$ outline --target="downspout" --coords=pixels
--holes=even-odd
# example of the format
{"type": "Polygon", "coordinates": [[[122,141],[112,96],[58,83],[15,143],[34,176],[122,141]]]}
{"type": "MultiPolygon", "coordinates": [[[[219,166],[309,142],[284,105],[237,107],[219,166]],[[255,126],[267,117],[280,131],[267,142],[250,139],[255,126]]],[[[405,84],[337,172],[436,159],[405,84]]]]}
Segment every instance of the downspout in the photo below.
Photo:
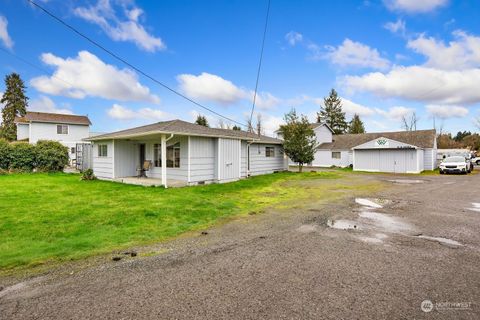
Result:
{"type": "Polygon", "coordinates": [[[254,141],[250,141],[252,142],[247,142],[247,169],[246,167],[247,179],[250,175],[250,147],[252,143],[253,145],[254,141]]]}

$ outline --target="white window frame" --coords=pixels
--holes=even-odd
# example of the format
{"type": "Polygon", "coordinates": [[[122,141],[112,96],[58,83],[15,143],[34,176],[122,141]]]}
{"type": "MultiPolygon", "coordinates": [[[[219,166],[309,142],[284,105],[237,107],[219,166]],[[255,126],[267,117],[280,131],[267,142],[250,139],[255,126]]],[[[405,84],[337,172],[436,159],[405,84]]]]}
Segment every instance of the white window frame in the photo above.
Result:
{"type": "Polygon", "coordinates": [[[106,144],[99,144],[98,147],[98,157],[108,157],[108,145],[106,144]]]}
{"type": "Polygon", "coordinates": [[[68,135],[69,133],[69,126],[65,124],[57,124],[57,134],[68,135]]]}
{"type": "Polygon", "coordinates": [[[341,159],[341,152],[336,151],[332,151],[331,154],[332,159],[341,159]],[[334,155],[338,155],[339,156],[334,156],[334,155]]]}
{"type": "MultiPolygon", "coordinates": [[[[181,150],[180,142],[178,142],[172,145],[167,145],[166,151],[167,161],[167,168],[180,168],[181,166],[181,153],[180,148],[181,150]],[[178,163],[176,163],[176,154],[178,151],[178,163]]],[[[154,167],[162,168],[161,167],[161,143],[158,143],[153,145],[153,149],[154,167]]]]}

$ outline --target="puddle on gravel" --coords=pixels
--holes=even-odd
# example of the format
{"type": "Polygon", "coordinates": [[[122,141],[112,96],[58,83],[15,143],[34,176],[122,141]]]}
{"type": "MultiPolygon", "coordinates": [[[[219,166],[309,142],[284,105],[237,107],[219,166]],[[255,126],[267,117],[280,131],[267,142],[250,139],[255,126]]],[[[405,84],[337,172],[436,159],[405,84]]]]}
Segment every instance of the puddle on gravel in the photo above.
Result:
{"type": "Polygon", "coordinates": [[[416,237],[427,240],[432,241],[438,242],[445,245],[454,246],[464,246],[461,243],[451,239],[440,237],[435,237],[423,235],[419,235],[416,237]]]}
{"type": "Polygon", "coordinates": [[[391,180],[387,180],[394,183],[403,184],[417,184],[424,183],[424,180],[420,180],[406,179],[395,179],[391,180]]]}
{"type": "Polygon", "coordinates": [[[480,203],[472,203],[472,207],[470,208],[466,208],[469,210],[473,211],[480,212],[480,203]]]}
{"type": "Polygon", "coordinates": [[[390,232],[394,232],[411,230],[414,228],[410,224],[403,222],[399,219],[395,217],[389,216],[385,214],[369,211],[363,211],[358,215],[362,218],[367,219],[373,223],[374,225],[383,229],[390,232]]]}
{"type": "MultiPolygon", "coordinates": [[[[384,207],[382,205],[377,202],[379,201],[373,201],[369,199],[361,198],[356,198],[355,201],[356,203],[361,205],[364,206],[372,208],[380,208],[384,207]]],[[[378,200],[377,198],[376,200],[378,200]]]]}
{"type": "Polygon", "coordinates": [[[298,228],[297,229],[298,232],[305,233],[309,233],[317,231],[317,226],[315,225],[311,225],[311,224],[309,225],[303,225],[298,228]]]}
{"type": "Polygon", "coordinates": [[[361,229],[357,222],[354,221],[341,219],[342,220],[328,220],[327,222],[327,226],[334,229],[348,230],[351,229],[361,229]]]}

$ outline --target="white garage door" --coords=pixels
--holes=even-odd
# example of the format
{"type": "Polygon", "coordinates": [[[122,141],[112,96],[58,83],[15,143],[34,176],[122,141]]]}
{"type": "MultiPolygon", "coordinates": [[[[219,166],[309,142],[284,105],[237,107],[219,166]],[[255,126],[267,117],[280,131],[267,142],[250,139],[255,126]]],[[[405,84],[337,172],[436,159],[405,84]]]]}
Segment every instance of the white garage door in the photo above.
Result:
{"type": "Polygon", "coordinates": [[[376,150],[370,149],[368,150],[355,150],[355,154],[354,169],[361,171],[374,171],[385,172],[400,173],[413,172],[417,171],[417,154],[415,149],[390,149],[376,150]]]}

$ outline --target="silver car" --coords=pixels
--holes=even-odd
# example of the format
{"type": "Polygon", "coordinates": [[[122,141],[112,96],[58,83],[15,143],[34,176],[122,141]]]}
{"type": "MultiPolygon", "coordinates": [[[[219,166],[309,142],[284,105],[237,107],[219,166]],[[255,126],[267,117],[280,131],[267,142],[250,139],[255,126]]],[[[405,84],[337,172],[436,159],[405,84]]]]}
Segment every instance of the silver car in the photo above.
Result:
{"type": "Polygon", "coordinates": [[[440,174],[449,173],[459,173],[466,174],[471,172],[473,164],[467,159],[463,156],[453,156],[445,158],[439,165],[440,174]]]}

